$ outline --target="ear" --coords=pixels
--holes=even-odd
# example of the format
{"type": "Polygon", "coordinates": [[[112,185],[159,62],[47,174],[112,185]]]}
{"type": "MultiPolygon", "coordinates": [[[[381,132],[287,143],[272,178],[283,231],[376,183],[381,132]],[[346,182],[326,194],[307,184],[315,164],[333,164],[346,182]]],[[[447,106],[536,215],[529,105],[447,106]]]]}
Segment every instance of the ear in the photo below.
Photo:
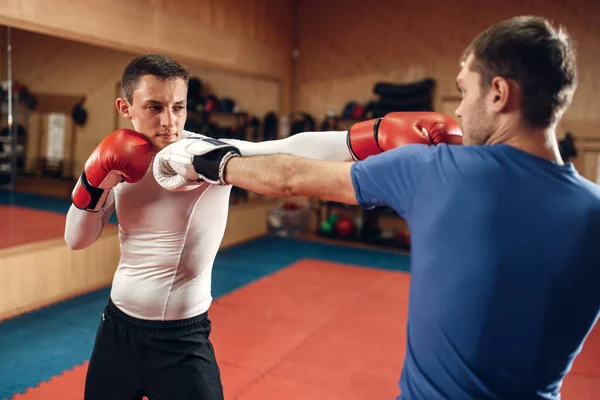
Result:
{"type": "Polygon", "coordinates": [[[130,104],[124,99],[120,97],[118,99],[117,97],[115,104],[118,111],[121,116],[126,119],[131,120],[132,118],[130,114],[130,104]]]}
{"type": "Polygon", "coordinates": [[[514,89],[506,79],[501,77],[493,77],[490,87],[490,93],[492,104],[492,110],[499,113],[505,111],[514,97],[517,93],[514,89]]]}

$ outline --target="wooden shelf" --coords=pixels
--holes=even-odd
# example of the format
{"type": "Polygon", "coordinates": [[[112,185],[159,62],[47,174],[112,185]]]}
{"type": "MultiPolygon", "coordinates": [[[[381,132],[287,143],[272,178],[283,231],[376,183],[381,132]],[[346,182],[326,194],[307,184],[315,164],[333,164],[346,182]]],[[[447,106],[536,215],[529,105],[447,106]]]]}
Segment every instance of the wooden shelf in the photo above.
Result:
{"type": "Polygon", "coordinates": [[[314,199],[312,206],[313,211],[317,214],[316,230],[315,234],[320,237],[348,242],[370,244],[385,247],[391,247],[400,249],[404,251],[410,251],[410,246],[407,241],[409,233],[407,222],[389,207],[377,207],[373,209],[366,210],[359,206],[335,202],[331,202],[314,199]],[[328,220],[330,216],[336,211],[333,210],[338,210],[337,215],[349,215],[362,218],[362,225],[359,230],[346,237],[342,237],[335,233],[335,229],[330,233],[321,232],[320,227],[322,222],[328,220]],[[396,232],[393,237],[385,237],[380,234],[390,229],[396,232]],[[401,239],[396,235],[400,235],[401,239]]]}

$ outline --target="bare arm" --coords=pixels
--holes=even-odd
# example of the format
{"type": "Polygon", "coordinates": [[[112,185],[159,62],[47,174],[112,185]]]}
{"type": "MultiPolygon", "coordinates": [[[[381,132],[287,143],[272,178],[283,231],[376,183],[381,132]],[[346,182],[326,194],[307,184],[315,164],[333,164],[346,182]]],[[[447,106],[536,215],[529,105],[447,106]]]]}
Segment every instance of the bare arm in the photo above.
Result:
{"type": "Polygon", "coordinates": [[[249,156],[279,154],[285,153],[317,160],[344,161],[352,161],[353,159],[347,144],[347,131],[317,131],[315,132],[302,132],[292,136],[283,139],[258,142],[251,142],[233,139],[219,139],[237,147],[243,156],[249,156]]]}
{"type": "Polygon", "coordinates": [[[114,211],[114,193],[112,190],[108,196],[105,205],[99,212],[92,212],[79,209],[72,204],[67,214],[64,237],[68,247],[73,250],[79,250],[84,249],[92,245],[101,234],[106,223],[114,211]]]}
{"type": "Polygon", "coordinates": [[[351,170],[352,162],[340,161],[318,161],[287,154],[276,155],[243,157],[234,157],[229,160],[225,168],[225,180],[229,184],[259,193],[275,197],[292,197],[299,196],[320,198],[325,200],[357,205],[357,201],[351,177],[351,170]]]}

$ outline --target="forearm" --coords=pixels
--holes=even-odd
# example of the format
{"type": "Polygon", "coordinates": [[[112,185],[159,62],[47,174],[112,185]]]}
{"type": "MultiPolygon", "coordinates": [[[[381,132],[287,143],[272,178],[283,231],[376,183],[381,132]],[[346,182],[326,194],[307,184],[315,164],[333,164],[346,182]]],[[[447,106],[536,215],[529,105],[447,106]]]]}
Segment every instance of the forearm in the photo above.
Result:
{"type": "Polygon", "coordinates": [[[250,142],[238,140],[224,140],[239,148],[243,156],[252,156],[278,154],[285,153],[316,160],[347,161],[351,161],[352,157],[347,144],[347,131],[328,131],[324,132],[303,132],[283,139],[260,142],[250,142]]]}
{"type": "Polygon", "coordinates": [[[343,202],[349,204],[356,204],[356,198],[351,181],[350,171],[352,163],[335,161],[318,161],[287,154],[276,155],[247,157],[234,157],[229,160],[224,171],[224,179],[229,184],[273,197],[312,196],[327,200],[343,202]]]}
{"type": "Polygon", "coordinates": [[[229,184],[258,193],[274,197],[285,197],[289,196],[289,182],[291,175],[291,161],[296,157],[288,154],[278,154],[280,155],[238,157],[234,157],[230,159],[225,167],[224,174],[225,181],[229,184]]]}
{"type": "MultiPolygon", "coordinates": [[[[104,208],[97,212],[92,212],[79,209],[72,204],[67,214],[64,237],[68,247],[73,250],[79,250],[84,249],[92,245],[101,234],[105,224],[110,217],[114,209],[113,203],[107,203],[104,208]]],[[[112,200],[112,195],[108,197],[112,200]]]]}

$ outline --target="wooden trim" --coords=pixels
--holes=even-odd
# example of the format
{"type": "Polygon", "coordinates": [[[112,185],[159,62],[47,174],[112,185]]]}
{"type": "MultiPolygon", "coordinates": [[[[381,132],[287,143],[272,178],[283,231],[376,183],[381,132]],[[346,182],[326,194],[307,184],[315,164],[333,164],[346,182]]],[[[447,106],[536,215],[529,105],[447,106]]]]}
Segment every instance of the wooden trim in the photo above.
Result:
{"type": "Polygon", "coordinates": [[[64,293],[44,299],[38,300],[32,303],[4,312],[0,312],[0,322],[16,317],[20,315],[38,310],[82,295],[110,286],[112,280],[112,276],[102,281],[98,282],[83,289],[74,290],[70,292],[64,293]]]}
{"type": "Polygon", "coordinates": [[[57,112],[64,113],[70,116],[74,107],[84,96],[83,94],[78,96],[72,95],[67,95],[52,93],[33,93],[33,94],[37,101],[37,105],[33,112],[40,113],[46,113],[57,112]]]}

